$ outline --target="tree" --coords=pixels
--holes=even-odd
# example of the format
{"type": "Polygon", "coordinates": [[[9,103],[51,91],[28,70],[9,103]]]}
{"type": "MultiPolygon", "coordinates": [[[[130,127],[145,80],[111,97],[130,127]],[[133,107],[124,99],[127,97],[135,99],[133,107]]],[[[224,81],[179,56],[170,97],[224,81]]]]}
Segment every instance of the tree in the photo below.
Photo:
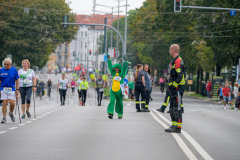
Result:
{"type": "Polygon", "coordinates": [[[13,58],[13,62],[20,66],[23,59],[27,58],[31,61],[31,66],[37,65],[40,68],[44,66],[48,60],[49,55],[53,52],[58,44],[64,42],[70,42],[74,37],[77,32],[78,28],[71,26],[67,29],[62,28],[62,19],[63,15],[68,14],[69,16],[69,22],[75,22],[75,15],[69,12],[71,11],[68,4],[63,0],[56,0],[52,1],[46,0],[37,0],[29,2],[28,0],[23,0],[20,2],[17,0],[12,0],[8,2],[1,0],[0,13],[1,18],[0,27],[0,37],[1,35],[0,44],[0,53],[1,51],[0,59],[4,59],[7,54],[11,54],[13,58]],[[24,13],[23,7],[29,7],[29,13],[24,13]]]}

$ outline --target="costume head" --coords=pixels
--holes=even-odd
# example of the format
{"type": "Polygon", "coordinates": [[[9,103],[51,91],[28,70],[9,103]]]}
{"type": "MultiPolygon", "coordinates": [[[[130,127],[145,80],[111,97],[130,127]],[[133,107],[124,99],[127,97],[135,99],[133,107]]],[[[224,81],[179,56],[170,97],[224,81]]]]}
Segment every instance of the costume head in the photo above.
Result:
{"type": "Polygon", "coordinates": [[[114,64],[113,67],[114,69],[117,68],[119,69],[119,73],[121,73],[122,67],[122,65],[118,63],[114,64]]]}

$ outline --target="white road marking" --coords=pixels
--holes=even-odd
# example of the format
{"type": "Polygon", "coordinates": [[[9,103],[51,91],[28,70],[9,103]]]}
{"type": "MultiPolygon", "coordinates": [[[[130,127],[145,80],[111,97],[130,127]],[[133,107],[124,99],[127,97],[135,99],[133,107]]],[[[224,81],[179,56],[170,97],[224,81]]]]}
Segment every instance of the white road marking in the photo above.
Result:
{"type": "Polygon", "coordinates": [[[9,129],[13,130],[19,128],[17,127],[13,127],[9,128],[9,129]]]}
{"type": "Polygon", "coordinates": [[[36,119],[38,119],[42,118],[42,116],[40,116],[36,119]]]}
{"type": "Polygon", "coordinates": [[[44,114],[41,116],[46,116],[48,114],[44,114]]]}
{"type": "Polygon", "coordinates": [[[33,121],[28,121],[25,123],[31,123],[33,121]]]}
{"type": "Polygon", "coordinates": [[[0,134],[6,133],[8,131],[0,131],[0,134]]]}
{"type": "Polygon", "coordinates": [[[30,119],[33,120],[37,120],[37,118],[33,118],[35,119],[30,119]]]}
{"type": "MultiPolygon", "coordinates": [[[[214,159],[201,147],[199,143],[192,138],[188,133],[183,130],[181,131],[183,135],[193,146],[199,153],[203,158],[203,159],[212,160],[214,159]]],[[[152,108],[150,109],[153,111],[161,118],[166,122],[171,125],[171,122],[163,116],[163,115],[156,111],[152,108]]]]}
{"type": "Polygon", "coordinates": [[[19,124],[19,126],[24,126],[26,124],[19,124]]]}
{"type": "MultiPolygon", "coordinates": [[[[197,160],[197,159],[191,151],[187,146],[180,136],[179,135],[175,133],[171,133],[171,134],[177,142],[180,147],[185,154],[188,158],[188,159],[193,160],[197,160]]],[[[150,115],[159,123],[163,126],[163,128],[167,129],[168,127],[165,123],[160,120],[156,115],[151,112],[150,111],[150,115]]]]}
{"type": "Polygon", "coordinates": [[[190,110],[193,111],[199,111],[197,110],[190,110]]]}

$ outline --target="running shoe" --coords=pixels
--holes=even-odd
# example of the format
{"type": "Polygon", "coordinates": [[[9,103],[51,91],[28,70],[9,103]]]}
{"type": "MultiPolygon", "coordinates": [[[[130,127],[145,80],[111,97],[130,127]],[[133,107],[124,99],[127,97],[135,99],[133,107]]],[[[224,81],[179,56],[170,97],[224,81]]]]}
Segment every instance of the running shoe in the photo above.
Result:
{"type": "Polygon", "coordinates": [[[9,111],[9,115],[11,118],[12,122],[15,122],[15,118],[13,114],[14,113],[10,113],[9,111]]]}
{"type": "Polygon", "coordinates": [[[6,118],[4,116],[1,122],[2,123],[6,123],[6,118]]]}
{"type": "Polygon", "coordinates": [[[31,115],[29,111],[26,111],[28,118],[31,118],[31,115]]]}
{"type": "Polygon", "coordinates": [[[81,102],[80,101],[79,106],[81,106],[81,102]]]}
{"type": "Polygon", "coordinates": [[[23,120],[26,116],[24,113],[22,116],[23,120]]]}

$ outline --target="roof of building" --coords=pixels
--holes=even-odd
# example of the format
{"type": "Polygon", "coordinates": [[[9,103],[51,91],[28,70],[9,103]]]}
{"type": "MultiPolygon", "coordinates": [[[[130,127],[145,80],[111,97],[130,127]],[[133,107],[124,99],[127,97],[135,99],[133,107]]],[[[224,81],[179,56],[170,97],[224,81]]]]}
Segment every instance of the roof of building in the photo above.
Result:
{"type": "MultiPolygon", "coordinates": [[[[104,19],[107,18],[107,24],[110,25],[112,24],[112,15],[103,15],[97,14],[93,14],[91,15],[76,15],[77,23],[95,24],[104,24],[104,19]]],[[[118,19],[118,15],[113,15],[113,22],[118,19]]],[[[122,15],[119,15],[119,19],[121,19],[121,18],[126,16],[122,15]]],[[[97,26],[94,28],[101,28],[101,26],[97,27],[97,26]]]]}

